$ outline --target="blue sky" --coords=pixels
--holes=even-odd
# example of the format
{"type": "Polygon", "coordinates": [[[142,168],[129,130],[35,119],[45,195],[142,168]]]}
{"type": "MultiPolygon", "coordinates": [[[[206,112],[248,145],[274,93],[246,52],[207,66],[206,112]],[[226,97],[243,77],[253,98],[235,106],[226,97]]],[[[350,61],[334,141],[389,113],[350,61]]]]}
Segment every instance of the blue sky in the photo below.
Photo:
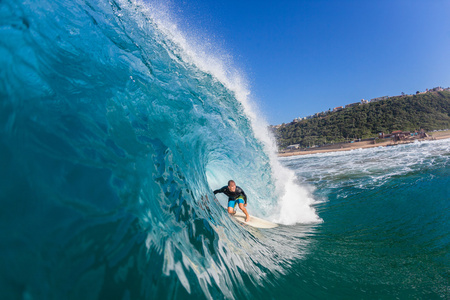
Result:
{"type": "Polygon", "coordinates": [[[252,97],[266,116],[269,123],[274,125],[289,122],[298,117],[303,117],[338,106],[386,95],[393,96],[403,93],[410,94],[437,86],[450,87],[450,0],[386,0],[360,1],[344,0],[334,1],[326,0],[292,1],[198,0],[172,0],[170,5],[177,16],[180,27],[186,26],[189,32],[196,32],[231,55],[235,63],[249,81],[252,97]]]}

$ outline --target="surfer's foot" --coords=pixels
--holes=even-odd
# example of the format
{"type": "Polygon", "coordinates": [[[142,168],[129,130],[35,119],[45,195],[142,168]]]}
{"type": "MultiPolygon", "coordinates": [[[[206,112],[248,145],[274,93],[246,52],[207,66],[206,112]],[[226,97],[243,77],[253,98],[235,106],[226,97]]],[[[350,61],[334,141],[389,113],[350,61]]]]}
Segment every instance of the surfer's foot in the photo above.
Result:
{"type": "Polygon", "coordinates": [[[250,216],[247,216],[245,220],[245,222],[248,222],[250,220],[250,216]]]}

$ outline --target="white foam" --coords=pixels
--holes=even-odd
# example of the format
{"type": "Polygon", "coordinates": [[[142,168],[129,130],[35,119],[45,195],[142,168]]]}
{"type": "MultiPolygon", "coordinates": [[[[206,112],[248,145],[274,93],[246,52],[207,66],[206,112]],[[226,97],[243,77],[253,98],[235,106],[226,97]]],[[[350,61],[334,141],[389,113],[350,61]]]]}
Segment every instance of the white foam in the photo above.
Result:
{"type": "Polygon", "coordinates": [[[297,176],[307,178],[314,181],[329,180],[327,185],[332,184],[342,185],[341,180],[345,181],[345,184],[356,184],[370,177],[371,184],[365,182],[362,186],[369,189],[378,187],[389,181],[390,178],[415,172],[419,166],[424,165],[447,164],[449,160],[448,154],[450,147],[450,140],[442,140],[440,141],[429,141],[391,147],[365,149],[355,152],[338,152],[322,154],[317,154],[286,158],[281,161],[288,163],[296,172],[297,176]],[[314,173],[310,172],[314,169],[314,173]]]}

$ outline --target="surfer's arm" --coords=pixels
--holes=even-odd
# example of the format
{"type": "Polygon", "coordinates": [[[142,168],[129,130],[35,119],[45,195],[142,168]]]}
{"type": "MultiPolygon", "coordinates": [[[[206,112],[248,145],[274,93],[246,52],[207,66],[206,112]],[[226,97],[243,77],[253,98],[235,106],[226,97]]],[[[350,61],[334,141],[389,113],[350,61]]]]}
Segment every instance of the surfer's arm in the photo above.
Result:
{"type": "Polygon", "coordinates": [[[226,187],[227,186],[225,186],[221,188],[213,191],[214,194],[221,193],[223,193],[225,191],[226,187]]]}
{"type": "Polygon", "coordinates": [[[241,195],[243,196],[244,200],[244,205],[247,205],[247,197],[244,191],[241,189],[241,195]]]}

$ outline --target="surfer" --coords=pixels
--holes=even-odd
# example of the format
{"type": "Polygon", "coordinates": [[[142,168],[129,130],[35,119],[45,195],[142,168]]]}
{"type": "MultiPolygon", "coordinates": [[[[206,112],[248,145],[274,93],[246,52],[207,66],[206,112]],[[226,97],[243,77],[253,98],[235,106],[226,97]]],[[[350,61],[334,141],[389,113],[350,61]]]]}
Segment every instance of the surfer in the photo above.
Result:
{"type": "Polygon", "coordinates": [[[228,181],[228,186],[225,186],[213,192],[215,194],[219,193],[223,193],[229,197],[228,202],[228,213],[232,215],[236,213],[234,209],[234,208],[237,202],[238,203],[238,207],[243,211],[246,216],[245,222],[247,222],[251,219],[245,207],[247,206],[247,197],[243,189],[238,186],[237,187],[235,183],[232,179],[228,181]]]}

